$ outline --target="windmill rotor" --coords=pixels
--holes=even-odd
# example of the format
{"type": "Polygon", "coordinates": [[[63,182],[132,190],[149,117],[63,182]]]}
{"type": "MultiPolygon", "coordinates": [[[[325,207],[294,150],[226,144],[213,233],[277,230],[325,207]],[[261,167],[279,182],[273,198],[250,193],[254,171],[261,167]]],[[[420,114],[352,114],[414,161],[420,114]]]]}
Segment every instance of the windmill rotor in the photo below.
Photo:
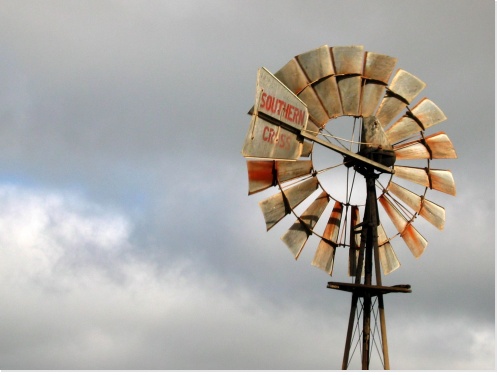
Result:
{"type": "Polygon", "coordinates": [[[427,241],[413,225],[419,216],[441,231],[445,223],[445,208],[425,198],[430,190],[450,195],[457,194],[451,171],[431,168],[431,160],[457,158],[456,153],[448,136],[442,131],[427,135],[427,129],[446,120],[446,116],[433,101],[425,97],[412,105],[427,85],[414,75],[402,69],[395,70],[397,58],[363,50],[364,46],[348,46],[330,47],[325,45],[296,56],[273,74],[265,68],[258,69],[255,101],[250,113],[251,121],[242,152],[247,161],[249,188],[248,194],[260,193],[274,187],[277,192],[259,202],[268,231],[286,217],[293,217],[293,223],[281,238],[296,259],[300,257],[311,238],[316,237],[318,243],[312,258],[312,265],[333,276],[336,254],[345,253],[348,259],[347,274],[356,278],[349,288],[343,283],[329,283],[328,288],[350,291],[355,296],[381,296],[389,292],[409,292],[411,288],[383,287],[380,272],[386,275],[400,268],[400,263],[390,241],[400,236],[414,257],[420,257],[428,245],[427,241]],[[372,261],[376,272],[376,284],[371,283],[372,261]]]}

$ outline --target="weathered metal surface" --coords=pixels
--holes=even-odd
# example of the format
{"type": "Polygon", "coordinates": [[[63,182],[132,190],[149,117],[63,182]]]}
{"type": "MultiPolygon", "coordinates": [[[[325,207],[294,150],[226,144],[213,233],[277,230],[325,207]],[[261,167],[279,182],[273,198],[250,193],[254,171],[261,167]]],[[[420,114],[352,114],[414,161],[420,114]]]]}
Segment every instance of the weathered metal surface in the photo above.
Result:
{"type": "Polygon", "coordinates": [[[431,157],[429,150],[425,145],[422,140],[414,141],[396,146],[394,148],[395,155],[397,160],[403,160],[424,159],[430,159],[431,157]]]}
{"type": "Polygon", "coordinates": [[[243,157],[276,159],[295,160],[299,158],[302,153],[302,139],[294,133],[279,126],[270,123],[256,116],[252,116],[252,120],[246,136],[242,152],[243,157]]]}
{"type": "MultiPolygon", "coordinates": [[[[348,275],[352,277],[356,277],[357,258],[358,260],[360,241],[360,235],[359,230],[356,234],[355,228],[360,222],[359,210],[358,206],[351,206],[350,227],[349,251],[348,264],[348,275]]],[[[361,274],[364,275],[364,269],[361,274]]]]}
{"type": "Polygon", "coordinates": [[[388,240],[387,235],[381,223],[377,228],[378,238],[378,242],[379,258],[384,274],[387,275],[400,267],[400,263],[396,255],[392,246],[388,240]]]}
{"type": "Polygon", "coordinates": [[[302,147],[302,152],[300,156],[303,157],[309,157],[311,154],[313,146],[313,143],[305,141],[304,140],[302,147]]]}
{"type": "Polygon", "coordinates": [[[331,48],[334,62],[335,72],[336,75],[347,75],[356,74],[360,75],[363,74],[364,62],[364,46],[336,46],[331,48]]]}
{"type": "Polygon", "coordinates": [[[276,173],[278,181],[283,182],[303,176],[310,174],[312,170],[312,160],[299,160],[297,161],[276,161],[276,173]]]}
{"type": "Polygon", "coordinates": [[[249,189],[248,194],[250,195],[264,190],[274,185],[275,184],[274,169],[274,160],[247,160],[248,179],[249,183],[249,189]]]}
{"type": "Polygon", "coordinates": [[[413,141],[395,146],[394,148],[397,160],[414,159],[435,159],[458,158],[452,144],[447,135],[442,131],[419,140],[413,141]]]}
{"type": "Polygon", "coordinates": [[[410,112],[403,116],[389,128],[387,129],[386,133],[390,141],[394,144],[430,127],[446,120],[447,119],[443,112],[430,100],[426,98],[424,98],[411,109],[410,112]]]}
{"type": "Polygon", "coordinates": [[[364,77],[371,80],[375,80],[387,84],[397,63],[397,58],[396,58],[381,54],[372,52],[366,52],[365,62],[363,76],[364,77]]]}
{"type": "Polygon", "coordinates": [[[282,237],[282,241],[286,244],[296,259],[299,257],[302,250],[313,230],[324,210],[328,204],[329,200],[328,194],[323,191],[314,201],[294,223],[282,237]]]}
{"type": "Polygon", "coordinates": [[[427,242],[423,236],[414,228],[394,205],[383,195],[379,197],[379,201],[398,231],[413,255],[417,258],[421,256],[427,245],[427,242]]]}
{"type": "Polygon", "coordinates": [[[448,118],[446,116],[438,106],[428,98],[424,98],[413,108],[411,110],[412,115],[415,116],[425,129],[442,122],[448,118]]]}
{"type": "Polygon", "coordinates": [[[416,97],[426,86],[426,84],[418,78],[405,70],[399,69],[396,73],[394,77],[389,86],[389,90],[399,96],[403,98],[407,103],[411,103],[416,97]]]}
{"type": "Polygon", "coordinates": [[[401,69],[399,69],[396,73],[388,88],[389,90],[388,96],[384,98],[378,110],[376,115],[379,119],[384,127],[388,125],[425,87],[425,83],[413,75],[401,69]]]}
{"type": "Polygon", "coordinates": [[[431,182],[431,188],[453,196],[455,196],[456,192],[455,183],[451,171],[447,170],[429,169],[429,175],[431,182]]]}
{"type": "Polygon", "coordinates": [[[302,92],[297,95],[307,106],[309,113],[310,118],[319,126],[322,127],[327,123],[329,119],[328,115],[316,93],[312,87],[308,85],[302,92]]]}
{"type": "Polygon", "coordinates": [[[367,117],[373,115],[385,93],[386,87],[385,85],[377,82],[366,81],[363,85],[362,90],[361,106],[360,110],[363,117],[367,117]]]}
{"type": "Polygon", "coordinates": [[[271,117],[298,130],[302,130],[306,125],[308,118],[308,108],[293,92],[271,73],[266,68],[260,68],[258,72],[256,90],[255,107],[258,111],[271,117]]]}
{"type": "Polygon", "coordinates": [[[343,77],[341,76],[337,77],[337,82],[342,104],[343,111],[343,115],[358,116],[360,111],[359,111],[361,96],[361,91],[362,77],[359,75],[353,76],[347,75],[343,77]]]}
{"type": "Polygon", "coordinates": [[[412,192],[393,182],[391,182],[386,189],[393,194],[406,204],[421,216],[440,230],[444,229],[445,219],[445,209],[442,207],[412,192]]]}
{"type": "Polygon", "coordinates": [[[324,231],[323,236],[317,248],[315,255],[311,264],[326,272],[331,275],[333,271],[334,259],[336,247],[335,243],[337,242],[342,214],[343,206],[340,202],[336,201],[326,227],[324,231]],[[323,239],[326,238],[328,242],[323,239]]]}
{"type": "Polygon", "coordinates": [[[296,56],[296,58],[308,78],[309,82],[315,82],[320,79],[327,76],[334,74],[334,70],[330,52],[330,48],[326,45],[325,45],[318,48],[304,53],[296,56]]]}
{"type": "Polygon", "coordinates": [[[331,76],[316,83],[312,86],[317,94],[323,105],[327,113],[330,118],[334,118],[343,115],[342,102],[341,102],[339,90],[336,78],[335,76],[331,76]]]}
{"type": "Polygon", "coordinates": [[[377,110],[376,115],[383,127],[387,127],[396,116],[405,109],[407,104],[398,97],[390,95],[386,95],[383,99],[380,105],[377,110]]]}
{"type": "Polygon", "coordinates": [[[382,286],[374,285],[357,284],[338,282],[332,281],[327,283],[327,288],[339,290],[354,293],[358,293],[362,295],[365,293],[367,293],[372,296],[390,293],[411,293],[411,286],[409,285],[382,286]]]}
{"type": "Polygon", "coordinates": [[[457,158],[457,155],[453,145],[448,136],[444,132],[440,132],[431,135],[425,138],[425,141],[431,152],[432,159],[446,159],[457,158]]]}
{"type": "Polygon", "coordinates": [[[249,195],[256,193],[276,185],[278,181],[283,182],[310,174],[312,169],[312,161],[310,160],[289,161],[259,160],[247,160],[247,164],[249,184],[249,195]]]}
{"type": "Polygon", "coordinates": [[[272,196],[258,203],[264,215],[267,230],[269,230],[281,220],[286,215],[290,213],[290,209],[294,208],[315,191],[318,187],[318,181],[316,177],[314,177],[306,180],[272,196]]]}
{"type": "Polygon", "coordinates": [[[430,187],[428,174],[426,168],[413,167],[399,166],[394,166],[394,176],[404,179],[423,186],[430,187]]]}
{"type": "Polygon", "coordinates": [[[297,60],[295,58],[291,60],[278,71],[275,73],[275,77],[285,84],[293,93],[297,94],[305,88],[309,83],[309,82],[304,72],[300,66],[297,60]]]}
{"type": "Polygon", "coordinates": [[[447,170],[431,169],[414,167],[398,166],[394,166],[394,175],[420,185],[428,187],[434,190],[437,190],[447,194],[455,196],[456,195],[455,184],[451,171],[447,170]]]}

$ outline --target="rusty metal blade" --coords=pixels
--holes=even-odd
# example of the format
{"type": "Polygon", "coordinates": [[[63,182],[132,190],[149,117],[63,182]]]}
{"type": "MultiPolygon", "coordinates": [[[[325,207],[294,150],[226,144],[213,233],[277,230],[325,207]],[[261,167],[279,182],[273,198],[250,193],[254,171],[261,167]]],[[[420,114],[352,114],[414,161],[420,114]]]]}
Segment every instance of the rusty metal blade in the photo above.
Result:
{"type": "Polygon", "coordinates": [[[335,72],[336,75],[347,75],[356,74],[360,75],[363,73],[364,63],[364,46],[336,46],[331,48],[334,62],[335,72]]]}
{"type": "Polygon", "coordinates": [[[412,102],[419,93],[425,88],[426,84],[418,78],[410,73],[399,68],[389,86],[389,90],[405,100],[408,104],[412,102]]]}
{"type": "Polygon", "coordinates": [[[443,132],[439,132],[429,136],[424,139],[431,152],[432,159],[442,159],[457,158],[457,155],[452,143],[447,135],[443,132]]]}
{"type": "Polygon", "coordinates": [[[376,116],[380,123],[383,128],[387,127],[391,122],[399,113],[405,109],[407,104],[397,96],[386,95],[383,99],[376,113],[376,116]]]}
{"type": "Polygon", "coordinates": [[[417,258],[421,255],[427,246],[427,242],[424,237],[420,234],[390,201],[388,201],[386,197],[383,195],[379,197],[379,201],[385,210],[398,231],[413,255],[417,258]]]}
{"type": "Polygon", "coordinates": [[[340,202],[336,201],[323,235],[328,241],[321,239],[312,262],[313,266],[317,267],[331,275],[333,271],[334,259],[336,248],[335,242],[337,242],[342,214],[343,206],[340,202]]]}
{"type": "Polygon", "coordinates": [[[354,233],[354,228],[359,224],[360,220],[359,210],[358,206],[351,206],[350,236],[350,240],[348,274],[349,276],[354,277],[356,276],[357,261],[359,253],[360,239],[360,233],[354,233]]]}
{"type": "Polygon", "coordinates": [[[430,169],[424,168],[400,166],[394,166],[394,175],[420,185],[428,187],[434,190],[437,190],[447,194],[455,196],[456,192],[454,180],[451,171],[447,170],[430,169]]]}
{"type": "Polygon", "coordinates": [[[415,116],[425,129],[442,122],[448,118],[446,116],[438,106],[428,98],[424,98],[413,108],[411,110],[412,115],[415,116]]]}
{"type": "Polygon", "coordinates": [[[445,219],[445,209],[442,207],[412,192],[391,181],[387,188],[388,191],[393,194],[406,204],[421,216],[440,230],[444,229],[445,219]]]}
{"type": "Polygon", "coordinates": [[[290,209],[294,208],[315,191],[318,187],[318,181],[316,177],[306,180],[268,198],[258,203],[264,215],[267,230],[269,230],[281,220],[286,215],[290,213],[290,209]]]}
{"type": "Polygon", "coordinates": [[[249,195],[262,191],[272,186],[274,186],[275,182],[274,171],[274,160],[247,160],[247,165],[249,185],[249,195]]]}
{"type": "Polygon", "coordinates": [[[328,116],[332,118],[338,117],[343,115],[342,104],[338,87],[337,81],[334,75],[313,84],[313,87],[318,96],[327,112],[328,116]]]}
{"type": "Polygon", "coordinates": [[[456,194],[456,190],[454,180],[451,171],[447,170],[429,169],[429,175],[431,182],[431,188],[453,196],[457,195],[456,194]]]}
{"type": "Polygon", "coordinates": [[[307,106],[309,112],[309,116],[318,126],[323,127],[327,123],[329,119],[328,115],[323,106],[316,93],[312,87],[308,85],[302,92],[297,95],[307,106]]]}
{"type": "Polygon", "coordinates": [[[430,187],[429,181],[429,177],[426,168],[411,167],[401,166],[394,166],[394,176],[405,179],[412,182],[423,186],[430,187]]]}
{"type": "Polygon", "coordinates": [[[409,137],[432,126],[444,121],[447,119],[443,112],[431,101],[425,97],[411,109],[409,113],[402,117],[395,123],[391,127],[386,130],[386,134],[389,140],[392,144],[409,137]]]}
{"type": "Polygon", "coordinates": [[[361,92],[362,76],[347,76],[343,77],[337,77],[337,82],[339,90],[342,103],[343,113],[345,115],[358,116],[361,97],[361,92]]]}
{"type": "Polygon", "coordinates": [[[424,130],[418,123],[415,119],[404,114],[401,118],[385,131],[389,143],[394,144],[417,133],[424,130]]]}
{"type": "Polygon", "coordinates": [[[394,147],[395,155],[398,160],[409,159],[434,159],[457,158],[457,156],[452,144],[447,135],[443,132],[439,132],[419,140],[414,141],[398,145],[394,147]]]}
{"type": "Polygon", "coordinates": [[[312,160],[300,160],[298,161],[276,161],[276,169],[277,177],[278,181],[282,182],[290,180],[299,177],[304,176],[311,173],[312,169],[312,160]]]}
{"type": "Polygon", "coordinates": [[[422,141],[412,141],[414,142],[407,143],[400,145],[394,147],[395,156],[397,160],[424,159],[430,159],[431,157],[428,149],[422,141]]]}
{"type": "Polygon", "coordinates": [[[400,267],[400,263],[395,253],[393,248],[388,239],[385,231],[381,223],[377,229],[378,236],[379,254],[380,263],[383,269],[384,275],[387,275],[395,270],[400,267]]]}
{"type": "Polygon", "coordinates": [[[307,77],[300,66],[295,58],[291,60],[278,71],[274,75],[294,93],[297,94],[305,88],[309,83],[307,77]]]}
{"type": "Polygon", "coordinates": [[[300,156],[303,157],[309,157],[311,154],[313,146],[313,143],[311,142],[304,141],[303,143],[302,152],[300,156]]]}
{"type": "Polygon", "coordinates": [[[285,234],[281,237],[282,241],[286,244],[297,260],[303,248],[324,210],[328,204],[329,200],[328,194],[323,191],[315,200],[294,223],[285,234]]]}
{"type": "Polygon", "coordinates": [[[411,74],[401,69],[399,69],[396,73],[388,88],[388,94],[383,100],[378,110],[376,115],[383,127],[385,127],[426,87],[425,83],[411,74]]]}
{"type": "Polygon", "coordinates": [[[366,79],[375,80],[386,84],[388,83],[396,64],[397,60],[396,58],[385,55],[372,52],[366,52],[365,63],[363,75],[366,79]]]}
{"type": "Polygon", "coordinates": [[[309,82],[315,82],[324,77],[329,76],[334,74],[334,70],[330,52],[330,48],[326,45],[325,45],[318,48],[296,56],[296,58],[308,78],[309,82]]]}
{"type": "Polygon", "coordinates": [[[279,126],[270,123],[256,116],[252,116],[252,120],[249,129],[245,138],[245,141],[242,152],[243,157],[256,158],[280,159],[289,160],[297,160],[302,153],[302,144],[303,138],[279,126]]]}
{"type": "Polygon", "coordinates": [[[373,115],[380,101],[383,97],[385,92],[386,86],[383,84],[376,82],[366,81],[363,85],[362,89],[361,110],[361,116],[366,117],[373,115]]]}

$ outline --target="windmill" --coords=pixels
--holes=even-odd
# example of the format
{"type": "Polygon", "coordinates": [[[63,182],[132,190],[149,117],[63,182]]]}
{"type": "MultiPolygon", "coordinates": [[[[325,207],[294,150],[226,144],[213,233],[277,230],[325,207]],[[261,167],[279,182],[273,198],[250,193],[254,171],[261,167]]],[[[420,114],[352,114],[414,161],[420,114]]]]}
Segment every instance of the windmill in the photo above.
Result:
{"type": "Polygon", "coordinates": [[[428,243],[413,225],[419,215],[441,231],[444,227],[445,209],[425,197],[431,190],[455,196],[455,184],[450,170],[431,169],[431,160],[457,157],[451,141],[443,131],[426,135],[427,129],[445,120],[447,116],[427,97],[412,104],[426,86],[419,78],[400,68],[394,72],[397,59],[386,55],[365,51],[363,46],[346,46],[330,47],[325,45],[293,58],[274,74],[263,68],[258,69],[255,101],[250,113],[251,121],[241,154],[247,159],[249,195],[271,189],[277,191],[259,203],[268,231],[288,215],[295,220],[281,238],[297,260],[307,244],[316,241],[312,265],[332,275],[337,252],[347,258],[347,272],[352,282],[328,282],[328,288],[352,293],[351,305],[342,368],[348,369],[354,344],[354,332],[359,331],[362,369],[369,369],[374,339],[371,322],[373,314],[380,336],[383,368],[390,369],[383,296],[388,293],[410,293],[410,285],[383,286],[382,271],[386,276],[401,266],[390,241],[400,236],[415,258],[421,257],[428,243]]]}

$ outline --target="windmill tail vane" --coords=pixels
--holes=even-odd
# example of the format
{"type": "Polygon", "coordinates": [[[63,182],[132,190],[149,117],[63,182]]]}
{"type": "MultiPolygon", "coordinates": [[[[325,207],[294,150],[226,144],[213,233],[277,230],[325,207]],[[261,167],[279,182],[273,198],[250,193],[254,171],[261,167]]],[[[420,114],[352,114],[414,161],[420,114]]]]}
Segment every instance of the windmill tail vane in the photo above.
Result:
{"type": "Polygon", "coordinates": [[[401,237],[412,254],[417,258],[422,255],[428,243],[413,225],[417,217],[421,217],[440,230],[444,229],[445,209],[425,197],[431,190],[455,196],[455,185],[451,171],[430,168],[433,159],[452,159],[457,157],[452,143],[444,131],[425,135],[427,129],[446,120],[446,116],[434,102],[424,96],[412,106],[427,84],[403,69],[395,70],[397,58],[364,50],[364,46],[343,46],[332,47],[325,46],[297,55],[273,74],[265,68],[258,69],[254,104],[250,111],[251,121],[244,142],[242,153],[247,160],[249,195],[269,190],[278,191],[259,202],[268,231],[288,215],[296,219],[281,238],[297,260],[312,237],[318,242],[311,264],[332,276],[337,248],[348,248],[348,275],[355,278],[353,283],[329,282],[328,288],[352,293],[352,303],[342,369],[346,369],[349,363],[355,311],[359,301],[363,301],[363,331],[362,368],[368,369],[370,362],[370,309],[372,297],[378,300],[384,369],[389,369],[383,295],[389,293],[409,293],[411,289],[409,285],[383,286],[381,278],[399,268],[400,263],[391,243],[395,237],[401,237]],[[328,165],[319,167],[318,153],[329,152],[328,165]],[[357,190],[364,190],[365,201],[355,201],[357,190]],[[352,119],[352,125],[346,126],[342,119],[352,119]],[[351,140],[343,135],[351,127],[351,140]],[[354,183],[365,180],[365,186],[354,183]]]}

